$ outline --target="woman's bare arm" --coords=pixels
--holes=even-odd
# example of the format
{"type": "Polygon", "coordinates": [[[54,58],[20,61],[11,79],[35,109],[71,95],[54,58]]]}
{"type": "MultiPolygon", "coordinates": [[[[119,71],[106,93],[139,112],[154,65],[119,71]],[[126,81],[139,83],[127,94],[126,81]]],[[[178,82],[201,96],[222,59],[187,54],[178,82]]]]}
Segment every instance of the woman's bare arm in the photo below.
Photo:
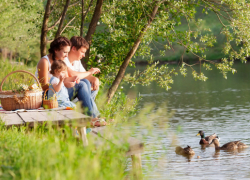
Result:
{"type": "Polygon", "coordinates": [[[49,64],[48,66],[48,61],[44,58],[42,58],[38,63],[37,67],[38,73],[38,79],[42,87],[42,88],[44,91],[49,88],[48,75],[48,70],[49,72],[48,68],[49,64]]]}

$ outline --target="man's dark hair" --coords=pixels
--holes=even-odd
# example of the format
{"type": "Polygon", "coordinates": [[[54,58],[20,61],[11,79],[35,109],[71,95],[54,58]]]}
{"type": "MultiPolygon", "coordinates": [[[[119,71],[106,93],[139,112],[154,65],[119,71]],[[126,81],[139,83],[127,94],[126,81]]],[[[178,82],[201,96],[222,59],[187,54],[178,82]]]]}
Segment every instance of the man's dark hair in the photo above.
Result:
{"type": "Polygon", "coordinates": [[[74,47],[78,50],[79,49],[83,47],[87,49],[89,49],[89,44],[83,37],[79,36],[73,36],[70,40],[71,44],[71,48],[74,47]]]}

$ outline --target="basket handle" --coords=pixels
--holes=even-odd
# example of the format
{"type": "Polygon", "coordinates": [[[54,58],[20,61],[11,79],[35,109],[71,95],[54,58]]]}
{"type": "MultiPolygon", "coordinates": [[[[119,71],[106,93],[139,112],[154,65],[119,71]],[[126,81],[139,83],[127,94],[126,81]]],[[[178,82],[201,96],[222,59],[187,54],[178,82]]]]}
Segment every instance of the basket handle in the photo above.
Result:
{"type": "Polygon", "coordinates": [[[26,73],[30,75],[35,79],[39,86],[39,88],[41,88],[42,90],[42,88],[37,78],[31,73],[27,71],[23,70],[16,70],[18,71],[14,71],[8,74],[2,81],[0,87],[0,91],[2,91],[2,88],[3,84],[7,77],[14,73],[19,72],[21,72],[26,73]]]}
{"type": "Polygon", "coordinates": [[[57,93],[51,88],[49,88],[44,91],[43,100],[45,100],[45,96],[47,91],[50,89],[55,93],[53,94],[57,93]]]}

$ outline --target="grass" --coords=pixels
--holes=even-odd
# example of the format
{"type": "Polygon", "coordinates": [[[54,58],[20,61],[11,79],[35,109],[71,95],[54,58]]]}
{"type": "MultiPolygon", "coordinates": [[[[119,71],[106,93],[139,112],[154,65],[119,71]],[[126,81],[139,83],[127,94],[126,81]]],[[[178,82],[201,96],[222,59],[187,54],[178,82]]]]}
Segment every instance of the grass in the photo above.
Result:
{"type": "MultiPolygon", "coordinates": [[[[97,148],[91,143],[87,148],[83,148],[81,143],[77,143],[76,139],[71,135],[71,131],[69,127],[64,127],[64,133],[62,133],[62,129],[44,128],[41,127],[33,130],[27,131],[24,127],[20,129],[14,128],[8,130],[2,125],[0,128],[1,132],[0,137],[0,150],[1,154],[0,159],[1,164],[0,169],[0,178],[3,179],[56,179],[60,180],[75,179],[123,179],[126,174],[124,170],[126,165],[125,151],[106,142],[101,146],[97,148]]],[[[89,136],[90,142],[93,142],[90,137],[89,136]]]]}
{"type": "MultiPolygon", "coordinates": [[[[3,84],[2,89],[3,90],[11,90],[16,89],[18,85],[23,83],[29,85],[33,85],[31,84],[35,83],[35,79],[30,75],[26,73],[14,73],[7,77],[3,84]]],[[[0,66],[3,67],[1,71],[0,72],[0,79],[2,79],[2,80],[10,73],[17,70],[22,70],[27,71],[35,75],[36,67],[31,66],[27,66],[20,62],[10,63],[7,59],[6,61],[0,60],[0,66]]]]}

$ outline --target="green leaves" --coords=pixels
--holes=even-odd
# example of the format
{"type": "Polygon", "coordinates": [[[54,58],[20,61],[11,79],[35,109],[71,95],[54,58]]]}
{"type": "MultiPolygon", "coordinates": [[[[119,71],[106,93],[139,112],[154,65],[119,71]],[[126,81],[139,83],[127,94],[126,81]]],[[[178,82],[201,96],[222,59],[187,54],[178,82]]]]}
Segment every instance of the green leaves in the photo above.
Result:
{"type": "MultiPolygon", "coordinates": [[[[133,85],[139,84],[147,85],[153,81],[157,81],[160,86],[169,89],[172,82],[171,77],[179,72],[181,75],[186,76],[188,67],[192,68],[193,64],[189,64],[185,63],[185,57],[199,60],[199,64],[206,70],[211,70],[214,66],[222,73],[225,79],[228,72],[237,72],[232,67],[235,60],[240,60],[246,62],[245,57],[249,57],[250,47],[250,9],[249,1],[239,1],[225,0],[221,1],[195,0],[184,1],[166,0],[161,3],[156,16],[146,32],[134,56],[128,65],[135,67],[135,60],[144,60],[150,62],[150,64],[145,71],[130,75],[125,76],[124,81],[130,82],[133,85]],[[161,66],[157,63],[152,63],[163,58],[169,60],[169,54],[175,54],[177,58],[173,60],[177,60],[181,59],[181,64],[186,65],[174,70],[169,68],[165,65],[161,66]],[[221,55],[214,58],[217,60],[223,58],[221,62],[214,62],[211,55],[211,51],[216,51],[221,55]]],[[[155,2],[151,0],[145,0],[141,1],[133,0],[113,0],[104,2],[100,22],[92,40],[90,55],[89,66],[96,66],[100,68],[102,73],[99,77],[101,81],[111,84],[115,77],[128,53],[131,49],[139,34],[146,25],[155,2]]],[[[17,48],[23,54],[22,56],[30,60],[32,55],[39,50],[34,47],[34,43],[38,48],[39,35],[43,17],[44,5],[45,1],[40,2],[28,1],[4,1],[0,3],[1,19],[0,30],[1,44],[13,49],[17,48]]],[[[65,30],[62,35],[68,37],[79,34],[81,18],[81,6],[77,0],[72,0],[70,4],[76,4],[69,8],[67,14],[64,24],[65,26],[75,16],[75,20],[65,30]]],[[[53,25],[61,15],[63,1],[56,3],[51,14],[50,18],[49,26],[53,25]]],[[[84,32],[86,33],[95,8],[95,2],[94,0],[89,12],[86,17],[84,32]]],[[[194,70],[192,74],[195,79],[203,81],[207,79],[202,72],[197,73],[194,70]]],[[[49,32],[47,37],[49,41],[55,36],[56,29],[49,32]]],[[[85,9],[90,5],[91,1],[84,1],[85,9]]]]}

